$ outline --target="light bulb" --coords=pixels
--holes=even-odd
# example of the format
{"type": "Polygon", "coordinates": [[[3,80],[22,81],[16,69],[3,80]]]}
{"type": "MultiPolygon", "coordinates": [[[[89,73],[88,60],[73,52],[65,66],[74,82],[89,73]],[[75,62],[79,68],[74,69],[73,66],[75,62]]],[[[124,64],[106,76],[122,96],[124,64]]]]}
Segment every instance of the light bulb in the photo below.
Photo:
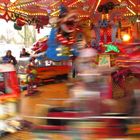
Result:
{"type": "Polygon", "coordinates": [[[122,37],[122,38],[124,42],[128,42],[130,39],[131,38],[129,34],[124,34],[122,37]]]}
{"type": "Polygon", "coordinates": [[[15,0],[10,0],[10,2],[14,3],[15,2],[17,1],[15,0]]]}

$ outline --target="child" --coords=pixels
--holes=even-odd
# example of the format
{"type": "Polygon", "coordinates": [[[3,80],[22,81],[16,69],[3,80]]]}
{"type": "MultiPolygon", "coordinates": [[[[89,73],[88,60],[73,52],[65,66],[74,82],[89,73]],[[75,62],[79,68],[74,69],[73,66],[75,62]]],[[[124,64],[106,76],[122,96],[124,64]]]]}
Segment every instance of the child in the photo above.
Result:
{"type": "Polygon", "coordinates": [[[32,94],[37,91],[36,89],[37,85],[36,80],[37,82],[36,78],[37,80],[37,72],[34,66],[33,65],[29,65],[27,69],[27,80],[26,78],[28,86],[27,87],[27,92],[29,92],[25,95],[27,96],[32,94]]]}

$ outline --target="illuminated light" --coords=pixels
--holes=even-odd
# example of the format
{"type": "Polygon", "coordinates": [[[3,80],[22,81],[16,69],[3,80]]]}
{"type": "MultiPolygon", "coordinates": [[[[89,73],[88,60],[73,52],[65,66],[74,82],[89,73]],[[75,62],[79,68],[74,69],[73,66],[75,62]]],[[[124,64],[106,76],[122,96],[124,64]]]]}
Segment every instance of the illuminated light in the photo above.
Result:
{"type": "Polygon", "coordinates": [[[60,2],[58,1],[50,5],[51,7],[56,5],[56,4],[60,2]]]}
{"type": "Polygon", "coordinates": [[[128,1],[134,6],[136,6],[136,4],[130,0],[128,1]]]}
{"type": "Polygon", "coordinates": [[[128,5],[126,1],[118,1],[120,2],[120,6],[123,7],[129,6],[128,5]]]}
{"type": "Polygon", "coordinates": [[[126,8],[134,15],[136,15],[136,13],[128,7],[126,8]]]}
{"type": "Polygon", "coordinates": [[[98,0],[98,2],[96,6],[95,10],[96,12],[99,5],[101,2],[101,0],[98,0]]]}
{"type": "Polygon", "coordinates": [[[58,10],[50,14],[51,16],[56,14],[59,13],[60,10],[58,10]]]}
{"type": "Polygon", "coordinates": [[[120,63],[125,61],[127,63],[128,62],[132,62],[139,63],[140,61],[140,60],[116,60],[117,63],[121,62],[120,63]]]}
{"type": "MultiPolygon", "coordinates": [[[[126,5],[124,5],[128,7],[126,8],[134,15],[136,15],[136,13],[126,5]]],[[[119,0],[117,1],[121,3],[123,1],[119,0]]],[[[129,1],[130,3],[130,0],[129,1]]],[[[134,3],[133,2],[133,4],[134,4],[134,3]]]]}
{"type": "Polygon", "coordinates": [[[124,34],[122,37],[122,38],[124,42],[128,42],[130,39],[131,38],[129,34],[124,34]]]}
{"type": "Polygon", "coordinates": [[[138,18],[136,21],[138,24],[140,21],[138,18]]]}
{"type": "Polygon", "coordinates": [[[10,0],[10,2],[14,3],[15,2],[17,1],[15,0],[10,0]]]}
{"type": "Polygon", "coordinates": [[[79,2],[80,1],[75,1],[77,2],[74,2],[67,6],[70,7],[75,7],[73,6],[79,2]]]}
{"type": "Polygon", "coordinates": [[[59,53],[58,55],[57,53],[57,56],[61,56],[63,55],[59,53]]]}

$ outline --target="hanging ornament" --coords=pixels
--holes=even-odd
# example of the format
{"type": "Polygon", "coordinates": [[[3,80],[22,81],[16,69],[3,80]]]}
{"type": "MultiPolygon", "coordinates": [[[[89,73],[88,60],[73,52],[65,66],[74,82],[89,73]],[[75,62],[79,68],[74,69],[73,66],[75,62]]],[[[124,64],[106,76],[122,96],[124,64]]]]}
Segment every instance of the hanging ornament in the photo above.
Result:
{"type": "Polygon", "coordinates": [[[38,16],[36,17],[37,19],[36,23],[37,21],[39,25],[40,23],[41,26],[46,25],[48,25],[49,21],[49,17],[47,16],[38,16]]]}
{"type": "Polygon", "coordinates": [[[18,24],[14,23],[14,29],[18,30],[22,30],[22,27],[17,25],[18,24]]]}
{"type": "Polygon", "coordinates": [[[22,25],[23,27],[26,23],[25,19],[21,18],[17,18],[16,23],[17,25],[22,27],[22,25]]]}

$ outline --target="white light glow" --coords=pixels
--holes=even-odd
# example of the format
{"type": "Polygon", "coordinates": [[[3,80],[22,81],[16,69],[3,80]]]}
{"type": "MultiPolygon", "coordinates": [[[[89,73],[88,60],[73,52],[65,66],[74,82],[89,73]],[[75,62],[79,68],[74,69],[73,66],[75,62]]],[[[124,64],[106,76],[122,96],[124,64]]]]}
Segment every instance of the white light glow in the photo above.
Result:
{"type": "Polygon", "coordinates": [[[128,1],[134,6],[136,6],[136,4],[130,0],[128,1]]]}
{"type": "MultiPolygon", "coordinates": [[[[136,13],[131,9],[127,6],[127,3],[125,3],[125,1],[122,1],[122,0],[118,0],[118,2],[123,3],[124,5],[127,6],[127,8],[133,15],[136,15],[136,13]],[[126,5],[125,4],[126,4],[126,5]]],[[[128,1],[134,6],[136,5],[131,0],[128,1]]]]}
{"type": "Polygon", "coordinates": [[[140,22],[140,20],[138,18],[136,21],[137,23],[140,22]]]}
{"type": "Polygon", "coordinates": [[[124,42],[128,42],[130,39],[130,35],[128,34],[124,34],[122,37],[122,38],[124,42]]]}
{"type": "Polygon", "coordinates": [[[136,13],[128,7],[126,8],[134,15],[136,15],[136,13]]]}
{"type": "Polygon", "coordinates": [[[17,1],[15,0],[10,0],[10,2],[14,3],[15,2],[17,1]]]}
{"type": "Polygon", "coordinates": [[[96,6],[95,10],[96,12],[99,5],[101,2],[101,0],[98,0],[98,2],[96,6]]]}

